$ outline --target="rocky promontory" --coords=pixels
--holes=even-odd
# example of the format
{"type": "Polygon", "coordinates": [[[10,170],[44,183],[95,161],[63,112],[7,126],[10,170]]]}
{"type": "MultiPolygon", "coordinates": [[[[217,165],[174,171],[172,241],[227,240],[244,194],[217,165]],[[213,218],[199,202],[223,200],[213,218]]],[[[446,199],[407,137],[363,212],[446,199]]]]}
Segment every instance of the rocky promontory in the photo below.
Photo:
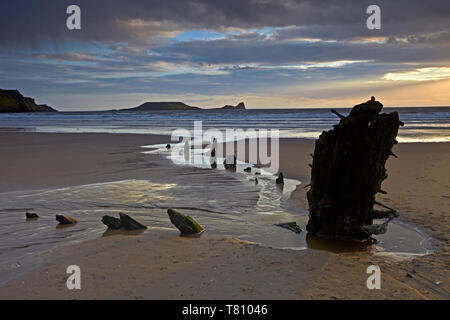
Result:
{"type": "Polygon", "coordinates": [[[226,105],[223,107],[219,108],[215,108],[215,109],[232,110],[244,110],[246,109],[245,106],[244,102],[241,102],[235,106],[230,105],[226,105]]]}
{"type": "Polygon", "coordinates": [[[34,99],[28,97],[24,97],[18,90],[6,90],[0,89],[0,113],[6,113],[29,112],[56,112],[58,111],[44,104],[40,105],[36,104],[34,99]]]}

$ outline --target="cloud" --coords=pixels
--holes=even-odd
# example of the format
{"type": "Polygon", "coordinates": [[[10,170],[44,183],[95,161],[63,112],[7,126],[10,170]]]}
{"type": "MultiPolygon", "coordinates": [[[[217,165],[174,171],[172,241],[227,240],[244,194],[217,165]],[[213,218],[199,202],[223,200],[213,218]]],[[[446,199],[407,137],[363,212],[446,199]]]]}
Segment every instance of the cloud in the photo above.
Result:
{"type": "MultiPolygon", "coordinates": [[[[176,33],[196,29],[215,30],[221,32],[226,29],[248,30],[267,27],[292,27],[279,32],[279,38],[296,38],[300,37],[330,39],[343,39],[372,36],[374,32],[365,28],[366,8],[372,2],[367,0],[327,0],[323,1],[297,0],[182,0],[145,0],[98,0],[94,1],[78,0],[82,16],[82,31],[68,31],[65,25],[66,9],[73,2],[66,0],[40,1],[26,0],[15,1],[2,1],[0,8],[3,14],[0,20],[0,35],[3,41],[0,46],[6,47],[19,46],[38,46],[44,44],[52,44],[76,40],[108,43],[125,41],[131,44],[156,45],[162,38],[171,37],[176,33]]],[[[446,0],[430,0],[426,2],[419,0],[400,0],[394,1],[380,0],[376,3],[382,8],[382,29],[376,32],[377,36],[398,37],[438,32],[450,28],[450,3],[446,0]]]]}
{"type": "Polygon", "coordinates": [[[67,53],[47,54],[35,54],[34,57],[41,60],[66,61],[83,61],[96,62],[101,60],[102,59],[97,56],[79,52],[65,52],[67,53]]]}
{"type": "Polygon", "coordinates": [[[450,79],[450,67],[430,67],[426,68],[421,68],[413,70],[407,71],[403,71],[388,73],[383,76],[383,79],[387,80],[396,81],[426,81],[437,80],[450,79]]]}
{"type": "Polygon", "coordinates": [[[438,46],[425,46],[418,44],[380,43],[367,41],[357,43],[345,41],[312,41],[306,40],[291,42],[285,42],[275,39],[253,40],[223,38],[215,40],[202,40],[174,43],[153,48],[157,52],[163,56],[170,56],[182,60],[187,60],[197,63],[209,63],[213,64],[226,63],[232,64],[259,63],[288,63],[321,62],[336,60],[371,60],[379,62],[424,62],[448,60],[448,51],[438,46]]]}

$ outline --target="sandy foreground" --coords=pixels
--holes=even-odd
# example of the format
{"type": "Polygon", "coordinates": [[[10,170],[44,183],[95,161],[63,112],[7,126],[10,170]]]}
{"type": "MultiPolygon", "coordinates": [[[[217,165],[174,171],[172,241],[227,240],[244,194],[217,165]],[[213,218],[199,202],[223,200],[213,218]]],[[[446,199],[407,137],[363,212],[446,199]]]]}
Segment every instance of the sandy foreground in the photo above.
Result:
{"type": "MultiPolygon", "coordinates": [[[[0,299],[449,299],[450,282],[449,233],[450,193],[450,149],[448,143],[398,144],[393,150],[399,157],[389,159],[387,168],[389,177],[382,188],[389,193],[378,198],[383,202],[398,209],[400,213],[400,220],[419,228],[433,237],[436,250],[433,254],[404,260],[364,252],[338,253],[310,249],[301,251],[274,249],[251,244],[235,239],[206,233],[200,237],[180,237],[176,231],[148,230],[137,235],[119,234],[60,248],[44,253],[45,264],[0,286],[0,299]],[[82,290],[68,290],[66,286],[66,267],[72,264],[79,265],[82,271],[82,290]],[[367,267],[374,264],[379,265],[382,272],[380,290],[367,290],[367,267]]],[[[0,192],[19,190],[58,187],[133,178],[138,179],[152,178],[147,174],[151,165],[138,146],[156,143],[168,143],[168,137],[140,135],[96,134],[58,134],[15,132],[0,132],[0,192]]],[[[309,182],[310,155],[314,146],[313,141],[300,139],[282,139],[280,145],[280,166],[286,177],[299,179],[304,182],[292,195],[291,204],[306,209],[304,185],[309,182]]]]}

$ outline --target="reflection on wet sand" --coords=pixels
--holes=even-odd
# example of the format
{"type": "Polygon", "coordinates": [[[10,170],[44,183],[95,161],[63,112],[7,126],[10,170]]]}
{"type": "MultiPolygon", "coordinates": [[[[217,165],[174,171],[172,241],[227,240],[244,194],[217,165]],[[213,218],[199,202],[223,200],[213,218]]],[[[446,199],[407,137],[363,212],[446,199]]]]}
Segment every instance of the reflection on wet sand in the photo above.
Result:
{"type": "Polygon", "coordinates": [[[145,230],[146,229],[130,230],[114,229],[110,229],[108,228],[102,235],[102,237],[114,236],[118,235],[129,236],[136,236],[142,234],[145,230]]]}
{"type": "Polygon", "coordinates": [[[329,251],[335,253],[358,252],[370,252],[372,248],[372,242],[361,242],[346,240],[329,239],[316,236],[310,233],[306,233],[306,243],[309,249],[318,250],[329,251]]]}

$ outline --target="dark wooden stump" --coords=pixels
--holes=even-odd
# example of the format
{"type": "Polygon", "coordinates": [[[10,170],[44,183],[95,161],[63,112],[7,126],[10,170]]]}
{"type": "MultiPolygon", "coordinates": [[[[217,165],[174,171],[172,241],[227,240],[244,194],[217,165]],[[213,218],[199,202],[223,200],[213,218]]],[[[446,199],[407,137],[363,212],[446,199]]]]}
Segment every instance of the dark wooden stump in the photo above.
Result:
{"type": "MultiPolygon", "coordinates": [[[[322,133],[316,142],[312,165],[310,189],[307,194],[310,216],[306,229],[310,232],[317,235],[343,238],[368,239],[375,233],[383,233],[373,225],[373,219],[381,216],[380,211],[376,211],[378,216],[374,217],[375,195],[379,192],[383,192],[381,188],[382,181],[387,178],[385,163],[389,156],[393,154],[391,150],[393,145],[397,143],[396,138],[399,126],[404,124],[399,120],[398,112],[384,113],[380,114],[382,107],[381,103],[372,98],[369,102],[354,106],[349,115],[345,117],[333,110],[331,110],[341,118],[340,123],[331,130],[322,133]]],[[[383,217],[392,218],[396,213],[391,210],[383,217]]]]}

